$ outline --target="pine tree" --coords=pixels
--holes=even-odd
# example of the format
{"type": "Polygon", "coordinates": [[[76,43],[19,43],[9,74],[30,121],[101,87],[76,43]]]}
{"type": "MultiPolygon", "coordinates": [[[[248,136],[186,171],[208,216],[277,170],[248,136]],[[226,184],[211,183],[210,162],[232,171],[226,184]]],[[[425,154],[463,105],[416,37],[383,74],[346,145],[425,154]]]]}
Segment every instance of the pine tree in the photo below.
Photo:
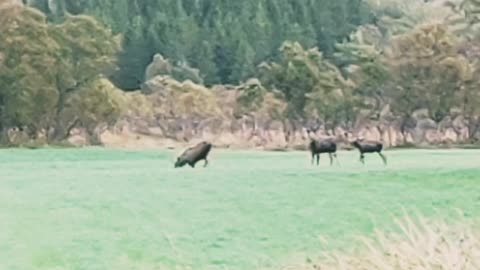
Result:
{"type": "Polygon", "coordinates": [[[365,4],[359,0],[247,0],[243,1],[227,0],[87,0],[82,1],[58,0],[30,0],[29,4],[38,8],[47,13],[52,20],[61,21],[66,13],[92,15],[112,28],[114,32],[123,34],[124,40],[119,72],[112,77],[117,85],[131,90],[137,83],[135,77],[140,77],[154,54],[159,53],[175,61],[185,61],[194,68],[208,67],[206,71],[201,70],[207,82],[226,83],[235,83],[246,79],[260,62],[280,56],[277,50],[285,40],[295,40],[307,48],[317,46],[329,57],[334,52],[334,44],[352,31],[356,25],[371,21],[372,17],[366,10],[365,4]],[[243,40],[239,41],[236,35],[227,34],[239,30],[243,40]],[[202,53],[197,53],[198,48],[208,44],[209,48],[202,47],[202,53]],[[239,55],[240,51],[247,53],[245,60],[239,55]],[[200,59],[198,55],[205,55],[206,59],[200,59]],[[254,55],[252,61],[251,56],[252,50],[254,55]]]}

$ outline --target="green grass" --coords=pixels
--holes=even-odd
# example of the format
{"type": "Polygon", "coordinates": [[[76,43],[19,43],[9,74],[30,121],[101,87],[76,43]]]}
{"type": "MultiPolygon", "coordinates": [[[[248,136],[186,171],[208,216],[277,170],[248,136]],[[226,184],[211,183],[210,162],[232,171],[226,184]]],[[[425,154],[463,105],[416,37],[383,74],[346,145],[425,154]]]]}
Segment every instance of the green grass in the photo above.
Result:
{"type": "Polygon", "coordinates": [[[390,164],[385,168],[377,155],[367,155],[365,167],[358,162],[358,154],[353,151],[339,153],[340,165],[327,166],[328,157],[322,156],[320,167],[312,167],[307,152],[250,152],[213,150],[209,168],[173,169],[174,152],[131,151],[91,148],[86,149],[42,149],[38,150],[14,149],[0,150],[0,269],[16,270],[43,269],[95,270],[100,269],[255,269],[266,267],[276,267],[294,260],[317,256],[321,249],[320,237],[327,237],[334,248],[348,247],[353,236],[372,233],[374,228],[383,228],[392,224],[394,216],[403,216],[402,207],[414,208],[428,216],[453,216],[455,208],[462,209],[467,217],[478,217],[480,213],[480,150],[407,150],[385,151],[390,164]]]}

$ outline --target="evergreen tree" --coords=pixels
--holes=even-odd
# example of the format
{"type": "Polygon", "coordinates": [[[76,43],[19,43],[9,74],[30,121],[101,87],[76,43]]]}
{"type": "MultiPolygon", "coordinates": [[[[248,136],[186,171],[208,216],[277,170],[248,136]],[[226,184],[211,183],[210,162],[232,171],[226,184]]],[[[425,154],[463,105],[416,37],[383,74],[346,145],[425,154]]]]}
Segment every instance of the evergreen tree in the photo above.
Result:
{"type": "Polygon", "coordinates": [[[372,17],[365,3],[360,0],[191,0],[87,0],[80,1],[62,0],[28,0],[29,4],[47,13],[51,19],[62,20],[66,13],[92,15],[111,27],[115,33],[121,33],[124,37],[123,47],[124,51],[120,57],[119,70],[112,78],[115,83],[123,88],[132,89],[138,86],[137,78],[142,78],[145,69],[154,54],[159,53],[174,61],[186,61],[190,66],[200,69],[207,83],[235,83],[248,78],[259,63],[266,60],[272,60],[279,55],[277,50],[285,40],[295,40],[307,48],[317,46],[329,57],[333,53],[334,44],[349,34],[357,25],[371,21],[372,17]],[[240,53],[247,53],[243,58],[240,53]]]}

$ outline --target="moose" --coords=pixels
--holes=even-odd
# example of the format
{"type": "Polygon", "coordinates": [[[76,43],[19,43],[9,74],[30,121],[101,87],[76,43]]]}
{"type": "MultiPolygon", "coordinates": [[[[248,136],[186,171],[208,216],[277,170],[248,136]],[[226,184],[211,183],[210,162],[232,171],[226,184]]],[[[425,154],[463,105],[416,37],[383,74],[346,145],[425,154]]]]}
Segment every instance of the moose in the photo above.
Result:
{"type": "Polygon", "coordinates": [[[314,138],[310,135],[312,131],[313,132],[311,129],[306,130],[310,139],[309,148],[312,157],[311,160],[312,166],[314,163],[315,156],[316,158],[317,167],[319,165],[320,155],[320,154],[324,153],[328,153],[329,155],[330,161],[330,165],[334,164],[333,163],[333,159],[332,156],[338,161],[336,152],[337,150],[337,145],[334,139],[331,138],[323,139],[314,138]]]}
{"type": "Polygon", "coordinates": [[[364,154],[367,153],[378,153],[378,154],[382,159],[383,162],[386,166],[387,162],[386,156],[385,156],[381,153],[383,149],[383,145],[381,142],[377,141],[368,141],[364,140],[361,138],[357,138],[351,142],[351,145],[358,149],[360,153],[360,160],[364,165],[365,163],[365,158],[364,154]]]}
{"type": "Polygon", "coordinates": [[[182,167],[187,164],[193,168],[194,168],[196,163],[201,160],[204,160],[204,167],[208,166],[208,161],[207,157],[212,147],[212,144],[208,142],[204,141],[194,146],[187,149],[179,156],[174,164],[175,168],[182,167]]]}

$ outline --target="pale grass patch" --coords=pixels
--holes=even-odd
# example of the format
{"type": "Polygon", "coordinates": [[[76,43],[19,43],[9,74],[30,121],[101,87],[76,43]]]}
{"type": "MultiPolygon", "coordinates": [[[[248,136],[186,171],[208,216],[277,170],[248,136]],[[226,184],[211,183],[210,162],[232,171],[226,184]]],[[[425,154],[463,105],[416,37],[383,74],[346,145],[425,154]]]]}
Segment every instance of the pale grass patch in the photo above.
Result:
{"type": "Polygon", "coordinates": [[[473,270],[480,269],[480,231],[478,225],[475,221],[462,218],[457,219],[454,223],[443,220],[428,220],[421,216],[413,217],[407,214],[404,218],[397,220],[393,232],[375,231],[375,236],[371,238],[365,237],[358,237],[359,247],[352,252],[325,252],[318,261],[306,262],[301,265],[292,266],[284,269],[316,269],[327,270],[331,269],[348,270],[473,270]]]}

